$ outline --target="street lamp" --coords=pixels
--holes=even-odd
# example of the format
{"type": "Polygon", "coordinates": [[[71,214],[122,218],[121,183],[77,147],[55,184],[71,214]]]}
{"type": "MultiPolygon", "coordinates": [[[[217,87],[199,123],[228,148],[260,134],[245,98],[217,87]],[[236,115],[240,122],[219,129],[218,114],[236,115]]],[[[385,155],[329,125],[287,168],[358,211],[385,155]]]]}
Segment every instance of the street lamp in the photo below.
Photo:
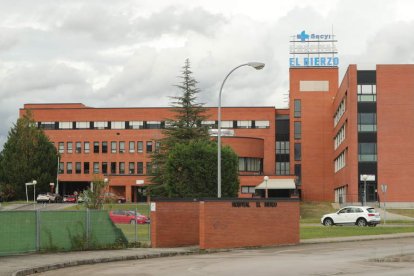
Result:
{"type": "Polygon", "coordinates": [[[35,185],[38,183],[36,182],[38,181],[34,180],[31,182],[25,183],[26,193],[26,199],[28,204],[28,192],[27,187],[29,186],[33,186],[34,194],[34,202],[36,201],[35,192],[35,185]]]}
{"type": "Polygon", "coordinates": [[[248,63],[242,64],[236,67],[229,72],[224,79],[220,88],[218,103],[218,135],[217,133],[218,139],[218,163],[217,170],[218,194],[218,198],[221,198],[221,100],[222,90],[225,83],[228,77],[237,69],[244,66],[249,66],[255,68],[256,70],[260,70],[264,68],[265,64],[264,63],[256,62],[250,62],[248,63]]]}
{"type": "Polygon", "coordinates": [[[269,178],[268,176],[264,176],[265,186],[265,197],[267,200],[268,196],[268,190],[267,185],[269,178]]]}
{"type": "Polygon", "coordinates": [[[363,204],[361,205],[365,206],[366,204],[366,180],[368,179],[368,175],[365,174],[361,176],[362,180],[364,181],[363,194],[363,204]]]}

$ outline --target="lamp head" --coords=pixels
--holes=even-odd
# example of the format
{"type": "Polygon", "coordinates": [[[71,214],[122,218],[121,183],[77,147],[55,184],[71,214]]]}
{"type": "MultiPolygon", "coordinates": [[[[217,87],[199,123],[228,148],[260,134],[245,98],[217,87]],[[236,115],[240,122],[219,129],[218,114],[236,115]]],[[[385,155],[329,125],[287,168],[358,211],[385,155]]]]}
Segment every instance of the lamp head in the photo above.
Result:
{"type": "Polygon", "coordinates": [[[363,175],[362,176],[363,181],[366,181],[368,179],[368,175],[365,174],[363,175]]]}
{"type": "Polygon", "coordinates": [[[264,176],[264,181],[268,181],[269,179],[269,177],[268,176],[264,176]]]}
{"type": "Polygon", "coordinates": [[[38,181],[34,180],[31,182],[35,185],[38,183],[36,182],[38,181]]]}
{"type": "Polygon", "coordinates": [[[104,183],[106,183],[108,182],[108,178],[104,178],[103,182],[104,180],[104,183]]]}
{"type": "Polygon", "coordinates": [[[249,61],[248,66],[250,66],[256,69],[256,70],[260,70],[264,68],[265,66],[265,64],[260,62],[250,62],[249,61]]]}

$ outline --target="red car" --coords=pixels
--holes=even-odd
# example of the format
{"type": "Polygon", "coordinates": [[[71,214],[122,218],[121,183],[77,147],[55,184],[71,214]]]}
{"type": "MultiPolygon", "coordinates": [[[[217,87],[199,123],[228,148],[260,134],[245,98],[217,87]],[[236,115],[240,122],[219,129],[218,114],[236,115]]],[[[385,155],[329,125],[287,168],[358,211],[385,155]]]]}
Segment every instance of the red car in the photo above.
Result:
{"type": "Polygon", "coordinates": [[[74,195],[65,195],[63,198],[63,202],[66,203],[76,203],[77,201],[77,197],[74,195]]]}
{"type": "Polygon", "coordinates": [[[113,223],[120,224],[143,224],[150,223],[150,219],[146,216],[136,212],[136,216],[134,211],[116,210],[118,211],[110,211],[109,215],[113,223]]]}

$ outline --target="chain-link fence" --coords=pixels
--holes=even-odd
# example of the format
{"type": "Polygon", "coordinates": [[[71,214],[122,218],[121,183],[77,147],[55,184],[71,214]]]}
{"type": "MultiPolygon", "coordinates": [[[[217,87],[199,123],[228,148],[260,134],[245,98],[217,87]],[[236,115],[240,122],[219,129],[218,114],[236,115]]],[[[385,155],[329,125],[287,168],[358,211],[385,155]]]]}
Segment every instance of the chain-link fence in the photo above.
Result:
{"type": "Polygon", "coordinates": [[[149,214],[148,205],[141,205],[131,206],[119,204],[110,206],[111,210],[108,211],[111,219],[117,228],[121,229],[123,233],[127,239],[129,243],[133,243],[139,246],[146,245],[147,247],[150,243],[150,218],[149,214]]]}
{"type": "Polygon", "coordinates": [[[4,211],[0,212],[0,255],[6,255],[29,252],[44,251],[62,251],[125,247],[130,243],[147,242],[151,239],[149,235],[150,231],[149,217],[141,215],[137,210],[130,211],[122,210],[102,211],[85,209],[78,211],[45,211],[41,210],[27,211],[4,211]],[[120,213],[122,213],[126,219],[120,220],[120,213]]]}

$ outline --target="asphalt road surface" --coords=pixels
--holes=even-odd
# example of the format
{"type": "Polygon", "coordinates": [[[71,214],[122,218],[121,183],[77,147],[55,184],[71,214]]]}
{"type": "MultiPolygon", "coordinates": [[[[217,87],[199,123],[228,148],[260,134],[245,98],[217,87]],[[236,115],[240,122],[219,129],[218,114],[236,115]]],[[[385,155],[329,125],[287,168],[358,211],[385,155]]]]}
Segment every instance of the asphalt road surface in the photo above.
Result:
{"type": "Polygon", "coordinates": [[[30,203],[28,204],[13,204],[0,208],[0,211],[31,211],[35,210],[48,211],[54,211],[67,208],[76,204],[68,203],[30,203]]]}
{"type": "Polygon", "coordinates": [[[181,275],[230,275],[234,276],[245,275],[251,276],[262,275],[391,275],[395,276],[402,275],[414,275],[414,262],[410,261],[414,255],[414,238],[409,238],[399,239],[380,240],[357,242],[329,243],[279,247],[263,249],[235,250],[228,252],[152,259],[109,263],[75,267],[46,272],[39,275],[86,275],[91,276],[100,275],[166,275],[170,276],[181,275]],[[388,261],[384,258],[401,254],[406,256],[404,261],[388,261]]]}

